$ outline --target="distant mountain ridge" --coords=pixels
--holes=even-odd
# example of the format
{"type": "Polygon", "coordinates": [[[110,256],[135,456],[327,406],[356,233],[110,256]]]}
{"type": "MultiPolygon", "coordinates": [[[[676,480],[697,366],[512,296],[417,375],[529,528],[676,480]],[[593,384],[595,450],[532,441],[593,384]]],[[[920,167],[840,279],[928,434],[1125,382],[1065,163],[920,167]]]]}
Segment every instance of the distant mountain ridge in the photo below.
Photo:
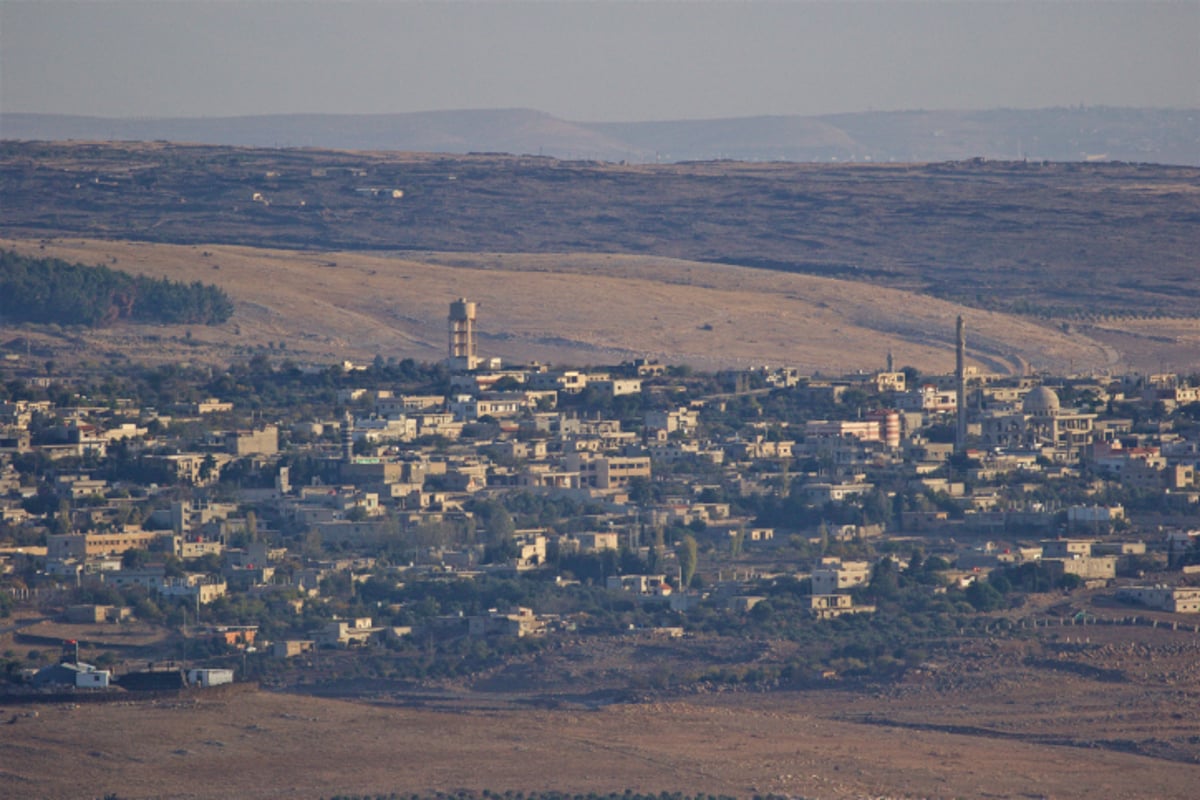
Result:
{"type": "Polygon", "coordinates": [[[295,114],[212,118],[160,118],[130,119],[0,112],[0,138],[22,140],[160,140],[234,146],[319,148],[453,153],[488,152],[550,156],[561,159],[642,163],[716,160],[822,162],[931,162],[970,159],[1075,161],[1104,160],[1200,166],[1200,109],[1157,109],[1083,107],[1028,110],[1006,109],[982,111],[893,111],[814,116],[765,116],[722,119],[619,123],[577,123],[529,109],[443,111],[368,115],[295,114]]]}

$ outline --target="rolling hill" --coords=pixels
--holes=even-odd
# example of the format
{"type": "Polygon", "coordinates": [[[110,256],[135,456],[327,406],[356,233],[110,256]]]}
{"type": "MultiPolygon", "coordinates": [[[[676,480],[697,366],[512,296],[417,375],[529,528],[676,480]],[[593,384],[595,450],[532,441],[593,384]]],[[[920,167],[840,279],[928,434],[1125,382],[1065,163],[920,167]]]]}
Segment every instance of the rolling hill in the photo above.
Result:
{"type": "MultiPolygon", "coordinates": [[[[488,352],[512,359],[608,363],[643,354],[705,366],[770,362],[826,371],[875,368],[891,349],[900,363],[945,370],[953,317],[966,314],[978,363],[999,370],[1200,370],[1200,278],[1194,257],[1200,210],[1200,169],[1124,164],[1053,164],[979,161],[894,165],[815,165],[718,162],[636,166],[482,154],[471,156],[144,144],[0,142],[0,233],[20,249],[182,280],[216,282],[232,294],[239,307],[229,327],[199,331],[177,358],[197,358],[202,338],[228,356],[284,341],[297,357],[442,356],[445,303],[464,293],[484,303],[488,352]]],[[[88,333],[107,352],[137,352],[142,331],[88,333]]],[[[144,349],[155,358],[165,353],[175,330],[144,349]]]]}
{"type": "Polygon", "coordinates": [[[1092,159],[1200,166],[1200,112],[1196,109],[1076,108],[1002,109],[983,111],[929,110],[874,112],[820,116],[769,116],[717,119],[614,123],[568,121],[529,109],[472,110],[363,115],[302,114],[213,118],[169,118],[129,119],[13,113],[0,115],[0,138],[28,140],[160,140],[251,147],[303,147],[450,153],[491,152],[639,163],[724,159],[756,161],[833,162],[924,162],[972,158],[1077,161],[1092,159]]]}
{"type": "Polygon", "coordinates": [[[962,312],[967,319],[971,362],[989,371],[1018,374],[1030,368],[1058,371],[1118,370],[1161,356],[1166,345],[1151,339],[1169,329],[1183,360],[1200,342],[1200,323],[1161,321],[1115,348],[1107,341],[1126,324],[1082,325],[1070,331],[1004,313],[982,311],[908,292],[853,281],[655,257],[605,254],[410,253],[403,256],[355,252],[303,252],[222,245],[177,245],[68,239],[46,241],[0,240],[0,247],[88,263],[103,262],[140,275],[217,283],[237,300],[234,318],[221,326],[116,326],[85,330],[10,329],[15,354],[29,336],[39,344],[34,356],[65,364],[78,359],[128,358],[148,362],[230,362],[261,352],[302,362],[367,361],[378,356],[434,361],[445,356],[445,318],[449,301],[463,294],[480,303],[479,334],[481,353],[514,363],[607,364],[645,357],[707,369],[764,364],[785,364],[824,374],[881,368],[891,351],[898,365],[913,365],[929,373],[952,369],[954,317],[962,312]]]}

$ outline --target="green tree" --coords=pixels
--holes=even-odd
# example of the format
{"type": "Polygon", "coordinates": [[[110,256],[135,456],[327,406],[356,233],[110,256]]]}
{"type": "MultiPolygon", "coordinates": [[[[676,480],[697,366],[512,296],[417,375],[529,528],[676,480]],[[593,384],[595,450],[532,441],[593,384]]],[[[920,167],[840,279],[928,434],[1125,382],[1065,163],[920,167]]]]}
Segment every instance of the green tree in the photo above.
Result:
{"type": "Polygon", "coordinates": [[[148,622],[159,622],[163,620],[165,615],[161,608],[152,600],[148,597],[144,597],[137,602],[134,609],[134,613],[137,618],[148,622]]]}
{"type": "Polygon", "coordinates": [[[895,598],[899,592],[899,573],[896,563],[889,557],[885,557],[875,565],[869,585],[872,593],[881,598],[895,598]]]}
{"type": "Polygon", "coordinates": [[[217,466],[215,458],[211,453],[206,454],[198,470],[198,475],[201,483],[207,483],[214,475],[217,466]]]}
{"type": "Polygon", "coordinates": [[[636,476],[630,479],[627,489],[630,501],[636,505],[643,506],[650,504],[654,501],[654,494],[653,485],[649,478],[642,476],[636,476]]]}
{"type": "Polygon", "coordinates": [[[488,543],[497,544],[507,541],[511,541],[516,529],[512,515],[504,507],[495,507],[487,518],[486,525],[486,534],[488,543]]]}
{"type": "Polygon", "coordinates": [[[876,489],[865,496],[862,503],[864,524],[876,524],[885,522],[890,519],[892,510],[890,501],[882,490],[876,489]]]}
{"type": "Polygon", "coordinates": [[[698,562],[698,543],[694,536],[687,534],[682,537],[677,553],[680,564],[682,589],[688,587],[694,578],[698,562]]]}
{"type": "Polygon", "coordinates": [[[149,562],[150,554],[148,550],[137,548],[127,550],[123,553],[121,561],[123,569],[139,569],[145,566],[149,562]]]}
{"type": "Polygon", "coordinates": [[[967,601],[979,611],[989,611],[997,609],[1004,605],[1004,595],[999,591],[988,581],[975,580],[966,590],[965,595],[967,601]]]}

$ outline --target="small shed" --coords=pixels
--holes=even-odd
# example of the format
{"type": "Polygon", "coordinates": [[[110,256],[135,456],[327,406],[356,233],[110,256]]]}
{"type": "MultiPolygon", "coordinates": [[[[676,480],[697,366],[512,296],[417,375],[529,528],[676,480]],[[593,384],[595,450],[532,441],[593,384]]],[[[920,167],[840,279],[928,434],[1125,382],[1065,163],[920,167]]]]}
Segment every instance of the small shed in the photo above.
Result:
{"type": "Polygon", "coordinates": [[[188,685],[208,688],[219,685],[232,683],[234,679],[234,671],[229,669],[190,669],[187,674],[188,685]]]}
{"type": "Polygon", "coordinates": [[[91,669],[93,670],[77,672],[76,677],[75,684],[77,688],[83,688],[106,689],[110,687],[111,677],[111,672],[108,670],[103,670],[91,669]]]}

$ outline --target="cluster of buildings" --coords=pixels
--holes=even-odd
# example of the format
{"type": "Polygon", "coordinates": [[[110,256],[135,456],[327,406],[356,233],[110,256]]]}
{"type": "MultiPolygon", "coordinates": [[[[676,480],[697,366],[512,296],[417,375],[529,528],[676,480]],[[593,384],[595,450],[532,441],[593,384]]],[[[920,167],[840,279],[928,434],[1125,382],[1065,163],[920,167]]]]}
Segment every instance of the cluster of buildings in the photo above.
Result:
{"type": "MultiPolygon", "coordinates": [[[[1046,379],[986,375],[967,368],[961,320],[956,372],[928,379],[892,369],[835,380],[806,379],[790,368],[730,373],[721,393],[698,397],[656,363],[643,361],[595,370],[507,367],[476,352],[476,304],[460,298],[450,305],[447,361],[454,372],[446,392],[413,394],[377,388],[344,388],[323,419],[224,427],[240,411],[229,399],[211,398],[167,416],[115,399],[103,406],[58,407],[45,400],[0,402],[0,515],[9,529],[45,528],[45,548],[0,554],[0,573],[38,575],[69,585],[96,580],[200,607],[233,593],[299,592],[300,600],[319,598],[324,580],[339,573],[358,581],[373,570],[379,547],[401,540],[410,543],[405,570],[460,576],[541,569],[557,554],[630,550],[657,564],[658,574],[610,576],[608,588],[684,611],[695,601],[672,550],[681,530],[702,536],[708,573],[767,552],[776,564],[782,548],[902,536],[947,557],[962,585],[999,566],[1033,560],[1086,581],[1113,581],[1124,564],[1177,563],[1195,548],[1197,534],[1185,522],[1200,515],[1200,440],[1194,427],[1176,429],[1169,412],[1200,400],[1199,389],[1172,375],[1046,379]],[[513,492],[567,498],[588,508],[585,517],[561,529],[514,530],[502,560],[489,559],[475,500],[501,500],[513,492]],[[803,421],[750,418],[720,434],[705,421],[762,392],[784,393],[804,413],[803,421]],[[1155,496],[1180,525],[1149,529],[1111,499],[1114,490],[1155,496]],[[809,510],[804,519],[764,521],[743,510],[767,495],[809,510]],[[116,443],[146,478],[114,480],[97,477],[116,443]],[[205,491],[236,465],[243,475],[262,476],[222,503],[205,491]],[[27,454],[64,466],[39,477],[19,468],[27,454]],[[637,419],[602,413],[621,397],[639,399],[637,419]],[[301,542],[313,534],[340,557],[301,556],[301,542]],[[299,454],[318,466],[297,484],[291,465],[299,454]],[[184,420],[206,432],[186,440],[173,434],[184,420]],[[843,401],[853,391],[867,402],[851,407],[843,401]]],[[[795,566],[812,584],[811,614],[819,619],[874,610],[853,598],[871,580],[872,561],[821,557],[795,566]]],[[[275,649],[295,656],[316,643],[346,646],[404,632],[360,620],[330,620],[327,628],[275,649]]],[[[528,609],[512,609],[460,622],[471,635],[539,635],[559,624],[528,609]]],[[[1170,612],[1195,611],[1197,599],[1188,587],[1122,588],[1123,596],[1170,612]]],[[[746,612],[757,602],[733,581],[716,580],[708,593],[746,612]]]]}

